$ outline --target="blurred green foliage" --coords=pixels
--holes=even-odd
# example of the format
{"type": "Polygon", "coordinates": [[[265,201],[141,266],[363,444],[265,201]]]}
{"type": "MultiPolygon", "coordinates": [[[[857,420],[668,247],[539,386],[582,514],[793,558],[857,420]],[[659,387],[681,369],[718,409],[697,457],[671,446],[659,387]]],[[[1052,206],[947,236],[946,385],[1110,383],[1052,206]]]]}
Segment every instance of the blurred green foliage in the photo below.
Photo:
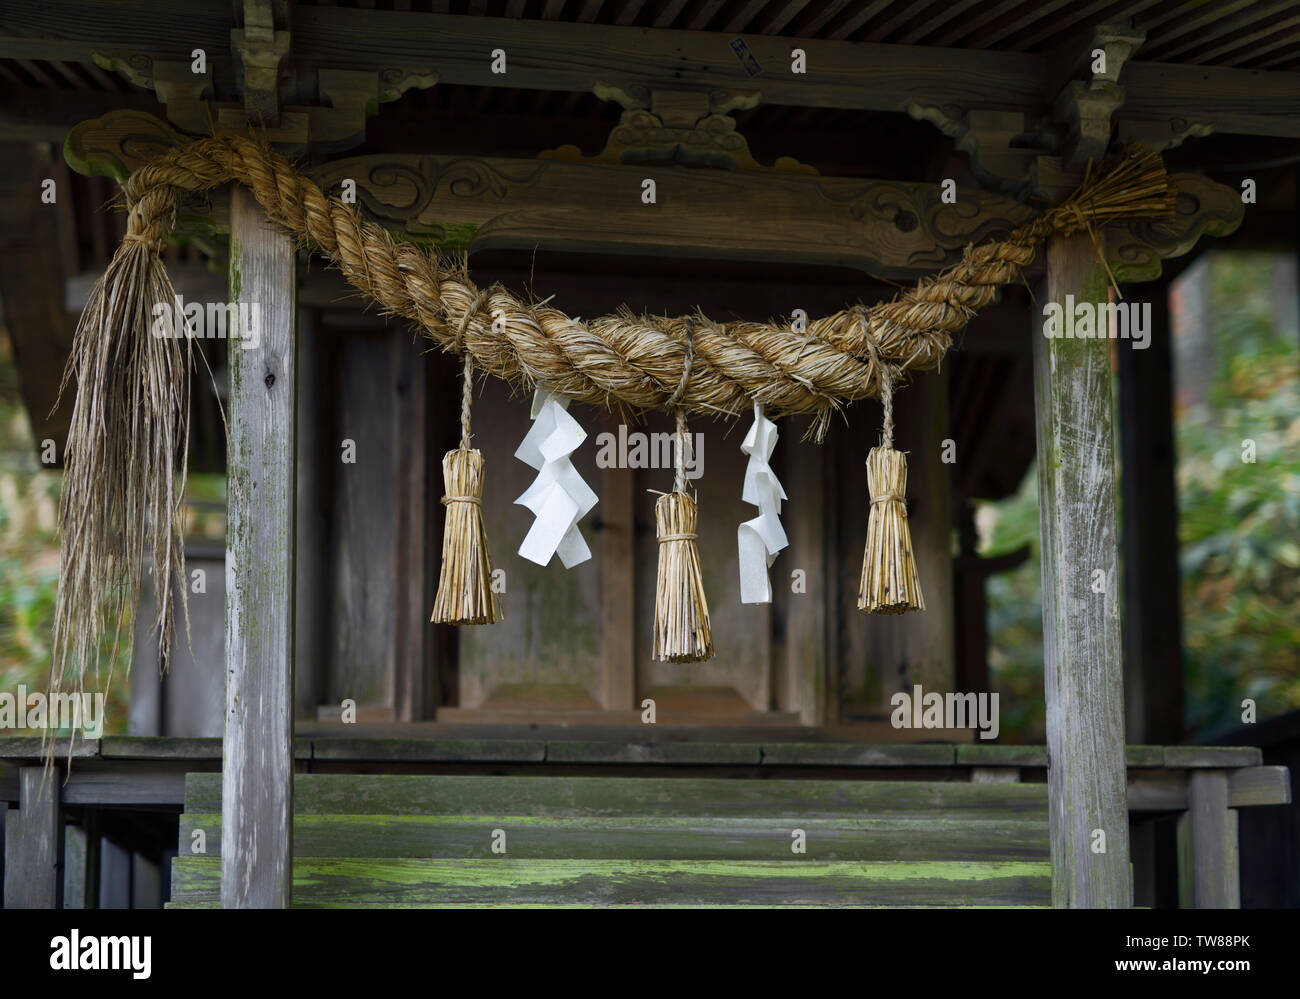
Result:
{"type": "Polygon", "coordinates": [[[999,695],[1000,741],[1011,743],[1044,743],[1046,738],[1041,603],[1041,575],[1036,468],[1032,463],[1016,494],[1000,502],[981,504],[976,514],[981,536],[980,555],[992,557],[1029,545],[1030,557],[1019,568],[990,577],[986,584],[990,682],[999,695]]]}
{"type": "MultiPolygon", "coordinates": [[[[59,471],[42,465],[22,400],[8,331],[0,335],[0,691],[16,693],[21,684],[29,694],[48,689],[54,605],[58,581],[59,553],[57,514],[62,477],[59,471]]],[[[189,536],[224,538],[225,478],[219,475],[192,475],[187,493],[189,536]]],[[[126,732],[129,703],[129,684],[126,678],[126,655],[120,654],[107,687],[105,735],[126,732]]],[[[105,667],[111,652],[111,641],[104,644],[103,659],[105,667]]],[[[92,690],[102,689],[88,673],[87,684],[92,690]]]]}
{"type": "MultiPolygon", "coordinates": [[[[7,334],[0,338],[0,691],[17,693],[20,685],[30,694],[47,690],[53,615],[59,567],[57,513],[62,476],[58,470],[42,466],[21,399],[10,339],[7,334]]],[[[106,731],[125,731],[128,700],[126,684],[115,681],[108,689],[106,731]]]]}
{"type": "Polygon", "coordinates": [[[1241,725],[1242,699],[1255,698],[1260,719],[1300,707],[1300,349],[1295,330],[1281,329],[1275,320],[1272,294],[1273,258],[1262,254],[1219,254],[1211,263],[1209,297],[1215,340],[1210,400],[1193,402],[1176,415],[1175,440],[1177,447],[1187,723],[1190,735],[1209,736],[1241,725]],[[1243,460],[1249,442],[1253,442],[1254,462],[1243,460]]]}

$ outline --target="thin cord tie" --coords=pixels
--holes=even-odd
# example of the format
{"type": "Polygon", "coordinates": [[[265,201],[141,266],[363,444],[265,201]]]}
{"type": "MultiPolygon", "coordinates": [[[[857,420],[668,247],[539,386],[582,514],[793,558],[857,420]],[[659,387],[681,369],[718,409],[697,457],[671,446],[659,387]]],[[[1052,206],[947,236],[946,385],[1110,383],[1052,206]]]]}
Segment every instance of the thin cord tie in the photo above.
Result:
{"type": "Polygon", "coordinates": [[[461,426],[462,432],[460,446],[461,450],[470,450],[471,430],[470,422],[473,378],[473,356],[467,352],[464,355],[462,405],[461,410],[461,426]]]}
{"type": "Polygon", "coordinates": [[[885,444],[892,448],[894,428],[892,395],[893,391],[894,375],[893,369],[881,359],[878,342],[871,331],[868,309],[859,305],[855,310],[871,361],[871,371],[875,373],[879,386],[879,394],[883,409],[882,436],[885,444]]]}

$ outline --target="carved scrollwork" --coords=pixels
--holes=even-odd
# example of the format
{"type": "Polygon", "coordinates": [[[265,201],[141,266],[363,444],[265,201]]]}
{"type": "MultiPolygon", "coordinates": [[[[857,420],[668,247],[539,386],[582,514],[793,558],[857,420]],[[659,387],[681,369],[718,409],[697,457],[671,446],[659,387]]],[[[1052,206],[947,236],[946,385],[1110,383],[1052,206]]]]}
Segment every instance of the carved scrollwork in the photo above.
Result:
{"type": "MultiPolygon", "coordinates": [[[[585,157],[576,146],[568,145],[541,152],[538,158],[583,162],[616,163],[669,162],[736,170],[776,170],[782,172],[816,174],[815,168],[788,157],[781,157],[772,168],[761,166],[751,155],[745,138],[736,129],[736,122],[726,114],[716,112],[705,114],[685,124],[667,121],[661,113],[642,107],[633,107],[625,110],[608,137],[604,151],[592,157],[585,157]]],[[[732,100],[730,106],[743,106],[745,102],[732,100]]]]}
{"type": "Polygon", "coordinates": [[[536,183],[543,169],[540,163],[525,160],[507,167],[500,163],[465,157],[452,159],[429,158],[434,185],[444,184],[451,195],[463,198],[488,198],[498,201],[506,200],[513,188],[530,186],[536,183]]]}
{"type": "Polygon", "coordinates": [[[80,123],[72,129],[65,143],[64,157],[73,169],[90,176],[108,176],[120,181],[164,151],[182,143],[186,137],[179,131],[155,116],[134,111],[120,111],[80,123]]]}
{"type": "Polygon", "coordinates": [[[535,185],[545,167],[537,161],[490,161],[469,157],[449,158],[419,155],[376,155],[331,161],[311,169],[308,174],[327,190],[336,191],[345,178],[356,181],[358,198],[370,214],[387,223],[396,224],[411,231],[436,234],[449,231],[449,217],[457,223],[467,211],[476,218],[485,216],[485,208],[461,208],[447,198],[501,205],[516,199],[521,189],[535,185]]]}
{"type": "Polygon", "coordinates": [[[1108,227],[1106,243],[1107,256],[1117,280],[1131,282],[1152,280],[1160,276],[1163,259],[1180,256],[1190,251],[1203,236],[1225,236],[1236,230],[1245,215],[1239,191],[1197,174],[1183,173],[1171,178],[1178,190],[1174,218],[1158,222],[1134,222],[1108,227]]]}
{"type": "Polygon", "coordinates": [[[919,268],[941,266],[967,244],[1002,235],[1034,216],[1032,210],[1003,196],[982,192],[962,190],[955,203],[943,203],[939,189],[930,185],[874,181],[866,184],[861,194],[849,204],[849,213],[862,227],[862,238],[878,241],[888,237],[904,255],[904,266],[919,268]]]}

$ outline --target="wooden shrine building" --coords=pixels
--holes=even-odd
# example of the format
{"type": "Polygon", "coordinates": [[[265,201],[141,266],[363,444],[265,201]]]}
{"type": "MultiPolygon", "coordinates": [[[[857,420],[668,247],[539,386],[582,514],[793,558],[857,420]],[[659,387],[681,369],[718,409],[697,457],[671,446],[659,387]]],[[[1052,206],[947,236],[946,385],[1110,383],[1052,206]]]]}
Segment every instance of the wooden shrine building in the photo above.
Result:
{"type": "Polygon", "coordinates": [[[1134,141],[1159,152],[1179,192],[1174,217],[1051,239],[1026,275],[975,316],[939,371],[916,375],[897,397],[899,449],[909,452],[908,510],[926,611],[881,618],[856,609],[868,507],[863,463],[882,419],[875,401],[849,405],[820,445],[804,440],[808,418],[783,418],[773,465],[785,489],[788,547],[772,566],[773,602],[741,604],[734,532],[754,511],[742,498],[744,427],[702,418],[699,546],[717,656],[704,664],[651,659],[657,548],[652,490],[668,490],[672,469],[598,465],[597,434],[669,433],[672,419],[573,406],[589,438],[572,460],[600,500],[581,526],[594,557],[571,571],[518,558],[528,516],[515,502],[536,473],[512,455],[529,427],[529,396],[489,378],[474,395],[474,443],[488,459],[483,514],[504,587],[500,624],[458,628],[430,625],[443,531],[441,456],[460,439],[460,361],[366,304],[323,259],[269,226],[246,188],[225,186],[184,202],[166,262],[186,301],[259,303],[263,336],[255,350],[203,341],[231,437],[204,372],[195,376],[190,468],[228,474],[225,544],[194,538],[188,565],[207,571],[204,594],[190,594],[191,645],[178,641],[161,684],[147,590],[138,626],[128,734],[77,742],[59,794],[40,796],[40,740],[0,736],[5,906],[96,905],[107,837],[160,867],[171,905],[550,904],[1239,905],[1237,810],[1290,803],[1289,775],[1249,747],[1184,746],[1167,283],[1209,246],[1296,249],[1300,34],[1274,5],[1153,0],[1107,2],[435,0],[8,1],[0,5],[0,295],[36,440],[65,441],[71,406],[53,408],[79,313],[126,227],[108,205],[122,180],[164,151],[221,127],[262,136],[330,194],[352,191],[364,214],[416,245],[466,253],[470,274],[588,318],[619,310],[761,321],[882,301],[1059,203],[1103,157],[1134,141]],[[972,502],[1013,494],[1038,455],[1048,745],[1005,746],[970,729],[896,728],[889,719],[897,692],[988,692],[984,580],[999,569],[973,551],[972,502]],[[1042,336],[1043,303],[1107,302],[1110,281],[1154,312],[1151,346],[1042,336]],[[492,854],[491,831],[505,824],[509,863],[492,854]],[[791,828],[808,830],[807,854],[790,855],[791,828]],[[1176,842],[1155,831],[1176,818],[1176,842]]]}

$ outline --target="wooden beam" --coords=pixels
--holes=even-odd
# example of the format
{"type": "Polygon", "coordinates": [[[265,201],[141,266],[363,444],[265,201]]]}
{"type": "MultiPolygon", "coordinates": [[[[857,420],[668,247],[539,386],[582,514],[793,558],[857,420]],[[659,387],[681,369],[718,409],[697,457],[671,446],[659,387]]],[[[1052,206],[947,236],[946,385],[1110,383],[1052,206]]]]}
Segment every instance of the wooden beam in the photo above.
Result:
{"type": "MultiPolygon", "coordinates": [[[[1139,770],[1129,774],[1127,799],[1130,812],[1175,812],[1189,809],[1189,774],[1175,771],[1156,769],[1146,772],[1139,770]]],[[[1253,766],[1228,771],[1227,798],[1228,807],[1233,809],[1265,805],[1283,805],[1291,803],[1290,774],[1288,768],[1283,766],[1253,766]]]]}
{"type": "MultiPolygon", "coordinates": [[[[1116,507],[1109,339],[1048,338],[1042,333],[1043,313],[1033,316],[1037,460],[1039,482],[1046,712],[1054,907],[1129,907],[1132,903],[1127,814],[1116,507]],[[1099,832],[1104,835],[1104,852],[1098,852],[1099,832]]],[[[1082,303],[1106,303],[1106,275],[1089,237],[1053,238],[1048,245],[1045,283],[1037,301],[1066,307],[1067,295],[1082,303]]]]}
{"type": "Polygon", "coordinates": [[[6,814],[3,908],[55,909],[60,907],[62,890],[61,863],[62,845],[61,841],[62,827],[59,787],[62,777],[58,769],[47,775],[41,765],[18,768],[20,801],[18,811],[6,814]]]}
{"type": "Polygon", "coordinates": [[[1231,770],[1228,779],[1228,806],[1234,808],[1262,805],[1290,804],[1292,800],[1290,770],[1284,766],[1257,766],[1231,770]]]}
{"type": "Polygon", "coordinates": [[[961,188],[957,204],[942,203],[937,185],[786,174],[774,171],[684,170],[662,165],[617,165],[507,159],[386,154],[333,161],[311,171],[315,181],[334,192],[345,178],[356,179],[360,200],[379,221],[438,239],[461,239],[473,250],[545,247],[554,250],[793,262],[852,267],[889,277],[905,277],[953,261],[968,242],[1009,230],[1033,217],[1033,210],[1002,195],[961,188]],[[641,179],[656,179],[657,204],[641,203],[641,179]],[[797,220],[798,239],[791,239],[792,220],[797,220]],[[736,218],[747,220],[742,232],[737,230],[736,218]],[[425,177],[430,182],[417,185],[411,177],[425,177]]]}
{"type": "Polygon", "coordinates": [[[1126,96],[1124,105],[1115,117],[1122,121],[1145,119],[1164,121],[1182,119],[1189,123],[1209,124],[1216,133],[1267,135],[1285,137],[1300,137],[1300,116],[1295,115],[1295,95],[1300,92],[1300,73],[1288,71],[1266,71],[1134,61],[1125,64],[1121,79],[1126,96]]]}
{"type": "Polygon", "coordinates": [[[790,38],[746,33],[745,41],[765,73],[757,83],[729,48],[730,35],[719,32],[426,15],[416,16],[338,8],[294,7],[295,53],[311,65],[377,69],[415,61],[434,67],[441,83],[589,92],[597,82],[655,84],[718,89],[762,90],[765,102],[897,111],[914,102],[1019,109],[1039,104],[1043,98],[1037,75],[1042,58],[1025,54],[914,50],[904,47],[799,38],[816,72],[803,77],[770,71],[789,64],[790,38]],[[508,73],[495,75],[483,54],[498,47],[508,51],[508,73]]]}
{"type": "Polygon", "coordinates": [[[248,341],[230,340],[229,471],[231,478],[227,531],[226,716],[223,756],[222,906],[229,908],[288,908],[291,889],[291,847],[293,698],[296,313],[294,244],[291,238],[270,228],[250,191],[237,186],[232,193],[231,300],[261,309],[261,343],[245,350],[248,341]]]}
{"type": "MultiPolygon", "coordinates": [[[[1053,60],[1048,54],[943,48],[1018,4],[998,3],[923,47],[800,38],[814,72],[803,76],[772,72],[751,79],[729,48],[729,33],[310,6],[292,7],[295,60],[300,70],[338,69],[383,72],[397,66],[432,66],[442,83],[586,93],[597,84],[761,90],[764,101],[793,105],[899,111],[915,106],[1042,112],[1053,97],[1053,60]],[[507,50],[509,72],[494,75],[485,53],[499,47],[507,50]]],[[[153,62],[188,61],[193,47],[205,47],[211,61],[230,63],[230,13],[219,7],[188,10],[185,18],[163,23],[147,8],[104,0],[84,0],[74,12],[37,0],[12,0],[0,22],[0,57],[91,63],[94,57],[153,62]]],[[[1117,118],[1203,123],[1218,132],[1295,137],[1300,134],[1300,119],[1293,114],[1293,95],[1300,91],[1300,73],[1130,61],[1121,80],[1128,97],[1117,118]]],[[[746,34],[746,43],[762,68],[785,66],[789,57],[790,39],[772,34],[746,34]]],[[[774,4],[773,17],[785,18],[803,4],[774,4]]]]}
{"type": "MultiPolygon", "coordinates": [[[[850,267],[889,278],[910,278],[956,261],[965,246],[1011,230],[1034,217],[1033,209],[1006,196],[961,187],[956,204],[943,203],[938,185],[787,173],[774,170],[683,170],[660,164],[619,165],[495,157],[446,156],[392,153],[333,160],[306,171],[326,191],[336,192],[344,179],[354,180],[366,211],[384,225],[405,230],[432,245],[451,250],[524,249],[689,257],[850,267]],[[647,206],[639,198],[644,177],[657,179],[658,202],[647,206]],[[798,219],[798,239],[791,239],[791,219],[798,219]],[[736,218],[748,220],[742,233],[737,233],[736,218]]],[[[1141,281],[1159,276],[1161,259],[1186,253],[1204,235],[1223,235],[1234,230],[1244,215],[1238,191],[1198,175],[1179,173],[1172,178],[1180,193],[1176,217],[1158,227],[1113,225],[1106,230],[1106,253],[1118,280],[1141,281]]],[[[158,152],[185,140],[161,119],[126,110],[82,123],[69,135],[64,154],[78,172],[124,178],[158,152]]],[[[208,198],[187,200],[179,228],[210,235],[228,225],[220,191],[208,198]]],[[[1036,276],[1037,261],[1026,274],[1036,276]]]]}
{"type": "MultiPolygon", "coordinates": [[[[296,5],[291,10],[294,56],[299,70],[338,69],[380,72],[402,65],[432,66],[442,83],[590,93],[596,83],[638,82],[720,89],[762,90],[764,99],[773,103],[899,111],[909,102],[1002,108],[1034,108],[1046,98],[1038,81],[1044,58],[1032,54],[925,49],[800,38],[814,72],[801,77],[773,70],[789,65],[790,38],[767,34],[746,34],[745,39],[765,73],[758,86],[728,46],[732,36],[724,32],[320,7],[296,5]],[[508,72],[494,75],[487,54],[497,47],[507,50],[508,72]]],[[[13,0],[0,22],[0,57],[91,62],[93,53],[117,59],[142,56],[153,61],[189,61],[192,48],[204,47],[210,58],[230,59],[232,21],[226,8],[205,8],[171,20],[160,20],[152,11],[106,0],[85,0],[74,13],[34,0],[13,0]]]]}

